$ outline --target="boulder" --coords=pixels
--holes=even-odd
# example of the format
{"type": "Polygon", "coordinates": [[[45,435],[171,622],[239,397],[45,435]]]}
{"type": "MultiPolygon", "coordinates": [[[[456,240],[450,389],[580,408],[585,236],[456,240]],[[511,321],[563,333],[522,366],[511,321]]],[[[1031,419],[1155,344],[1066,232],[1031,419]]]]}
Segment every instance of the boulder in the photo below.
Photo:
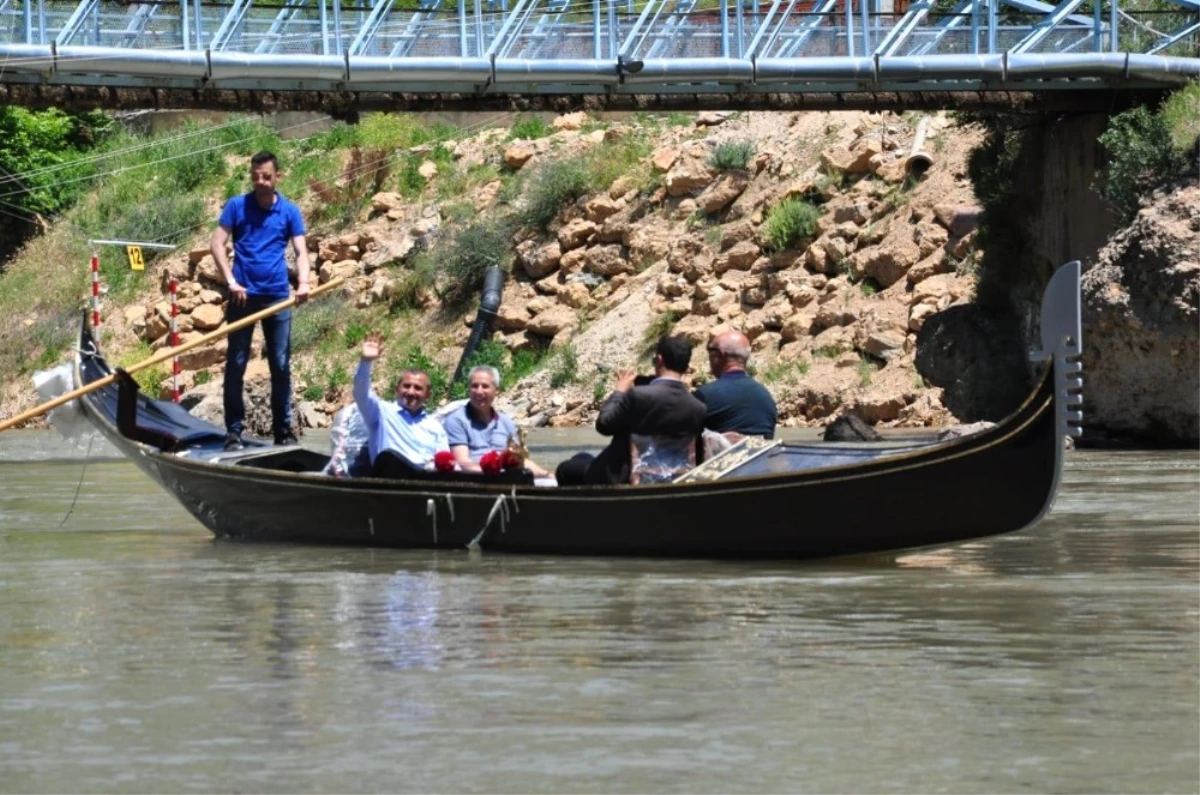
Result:
{"type": "Polygon", "coordinates": [[[675,147],[663,147],[653,152],[651,156],[651,166],[654,171],[660,173],[668,173],[679,157],[681,153],[679,149],[675,147]]]}
{"type": "Polygon", "coordinates": [[[504,164],[509,168],[516,170],[522,167],[537,154],[537,150],[533,142],[519,139],[506,146],[503,152],[503,156],[504,164]]]}
{"type": "Polygon", "coordinates": [[[561,332],[578,327],[579,320],[574,310],[566,306],[556,304],[533,317],[527,324],[527,330],[539,335],[549,337],[555,337],[561,332]]]}
{"type": "Polygon", "coordinates": [[[822,437],[825,442],[869,442],[880,441],[884,438],[863,419],[852,413],[845,413],[826,426],[822,437]]]}
{"type": "Polygon", "coordinates": [[[565,131],[579,131],[588,122],[588,114],[584,111],[578,111],[576,112],[564,114],[554,119],[552,123],[556,130],[565,131]]]}
{"type": "Polygon", "coordinates": [[[938,204],[933,207],[934,217],[940,225],[946,229],[951,237],[963,237],[975,229],[978,225],[982,210],[982,206],[971,204],[938,204]]]}
{"type": "Polygon", "coordinates": [[[699,207],[709,214],[716,214],[731,204],[745,191],[750,182],[750,176],[748,172],[741,170],[733,170],[724,172],[695,199],[699,207]]]}
{"type": "Polygon", "coordinates": [[[703,161],[691,158],[684,158],[677,162],[666,175],[666,188],[669,196],[684,196],[708,185],[712,180],[712,174],[707,164],[703,161]]]}
{"type": "Polygon", "coordinates": [[[561,250],[565,252],[584,245],[594,237],[598,230],[597,224],[586,219],[578,218],[568,223],[558,230],[557,237],[561,250]]]}
{"type": "Polygon", "coordinates": [[[193,326],[195,328],[202,331],[207,331],[219,328],[224,322],[224,313],[219,306],[211,304],[202,304],[196,308],[190,314],[193,326]]]}

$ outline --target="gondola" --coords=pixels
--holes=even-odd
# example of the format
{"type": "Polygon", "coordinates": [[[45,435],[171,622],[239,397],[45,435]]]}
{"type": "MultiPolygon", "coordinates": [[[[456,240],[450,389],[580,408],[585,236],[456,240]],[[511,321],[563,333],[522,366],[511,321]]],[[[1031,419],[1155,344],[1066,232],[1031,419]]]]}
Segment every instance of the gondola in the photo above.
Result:
{"type": "MultiPolygon", "coordinates": [[[[779,559],[800,559],[938,545],[1018,530],[1037,522],[1050,508],[1060,482],[1065,436],[1077,435],[1081,395],[1079,262],[1060,267],[1047,286],[1041,308],[1041,350],[1030,355],[1045,365],[1032,394],[1005,420],[980,432],[952,440],[878,447],[824,443],[739,445],[675,481],[648,485],[545,487],[479,475],[471,479],[411,481],[332,477],[322,472],[329,457],[308,449],[255,443],[234,454],[222,451],[223,429],[193,417],[175,403],[151,399],[134,391],[128,377],[77,398],[84,414],[105,437],[219,538],[418,549],[478,549],[508,553],[779,559]]],[[[78,386],[112,374],[85,322],[74,368],[78,386]]]]}

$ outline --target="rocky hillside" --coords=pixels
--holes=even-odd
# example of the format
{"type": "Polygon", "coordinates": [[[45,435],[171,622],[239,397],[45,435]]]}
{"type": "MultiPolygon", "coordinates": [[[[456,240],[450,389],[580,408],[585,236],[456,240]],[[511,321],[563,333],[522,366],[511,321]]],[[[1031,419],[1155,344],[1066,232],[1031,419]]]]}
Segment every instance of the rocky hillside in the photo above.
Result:
{"type": "MultiPolygon", "coordinates": [[[[328,319],[319,329],[329,343],[298,351],[293,361],[300,426],[321,427],[347,401],[356,343],[367,329],[383,330],[391,338],[377,387],[419,349],[430,362],[452,371],[475,315],[444,302],[445,273],[425,285],[413,277],[463,224],[508,213],[529,200],[527,185],[550,166],[577,157],[640,153],[625,169],[563,202],[544,224],[526,222],[498,246],[512,263],[495,334],[514,370],[517,356],[540,364],[517,383],[506,383],[501,404],[522,423],[555,426],[591,424],[618,368],[648,365],[647,350],[662,333],[684,334],[700,346],[718,328],[740,328],[754,343],[752,367],[776,397],[785,427],[820,426],[849,411],[885,428],[935,426],[997,417],[950,413],[944,391],[925,380],[949,367],[927,350],[917,367],[917,334],[936,313],[971,302],[981,253],[975,243],[978,212],[964,163],[979,134],[933,115],[924,145],[933,165],[917,179],[904,169],[920,116],[854,113],[702,114],[669,123],[644,117],[602,121],[581,113],[559,116],[543,138],[513,140],[504,129],[489,129],[446,142],[454,173],[492,173],[495,178],[438,201],[438,182],[452,178],[448,164],[438,165],[430,145],[414,148],[424,189],[415,200],[384,184],[349,228],[315,230],[308,243],[321,282],[346,277],[338,299],[321,298],[299,312],[328,319]],[[515,177],[525,177],[525,194],[509,195],[515,177]]],[[[220,328],[225,289],[201,235],[190,252],[163,261],[157,286],[127,305],[107,308],[109,357],[160,348],[167,343],[169,279],[179,279],[183,340],[220,328]]],[[[223,341],[183,355],[185,399],[196,413],[219,419],[223,341]]],[[[262,434],[268,427],[266,362],[256,358],[247,374],[251,429],[262,434]]],[[[10,384],[0,414],[9,415],[33,402],[28,384],[10,384]]],[[[692,378],[697,384],[708,377],[702,356],[695,356],[692,378]]],[[[322,198],[315,194],[300,201],[311,212],[322,198]]]]}

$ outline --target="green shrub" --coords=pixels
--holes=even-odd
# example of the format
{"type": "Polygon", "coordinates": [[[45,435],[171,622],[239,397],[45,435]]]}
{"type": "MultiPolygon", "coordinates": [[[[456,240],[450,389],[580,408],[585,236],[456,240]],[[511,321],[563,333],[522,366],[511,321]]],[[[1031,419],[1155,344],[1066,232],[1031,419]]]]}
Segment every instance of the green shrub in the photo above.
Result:
{"type": "Polygon", "coordinates": [[[328,152],[340,149],[349,149],[356,141],[356,128],[343,122],[336,122],[330,129],[318,132],[304,139],[299,140],[295,143],[296,153],[328,152]]]}
{"type": "Polygon", "coordinates": [[[412,199],[420,197],[426,187],[426,181],[419,171],[420,159],[410,153],[404,155],[400,160],[397,171],[397,191],[407,198],[412,199]]]}
{"type": "Polygon", "coordinates": [[[590,179],[590,187],[586,192],[607,191],[616,180],[623,176],[634,176],[637,180],[639,190],[646,190],[654,172],[643,165],[645,159],[653,150],[648,140],[626,137],[616,141],[603,143],[590,151],[585,159],[590,179]]]}
{"type": "Polygon", "coordinates": [[[1191,82],[1170,95],[1163,104],[1160,113],[1170,133],[1175,147],[1182,152],[1187,152],[1195,145],[1200,134],[1200,82],[1191,82]]]}
{"type": "Polygon", "coordinates": [[[213,128],[206,146],[218,146],[229,152],[247,158],[246,168],[249,168],[248,158],[261,151],[270,151],[281,157],[285,148],[273,127],[263,123],[260,119],[248,116],[239,116],[222,125],[213,128]]]}
{"type": "Polygon", "coordinates": [[[1102,194],[1113,207],[1122,226],[1132,221],[1138,210],[1141,197],[1155,187],[1179,175],[1187,166],[1187,158],[1174,145],[1170,129],[1163,116],[1140,106],[1118,114],[1110,119],[1107,129],[1098,139],[1108,153],[1108,163],[1104,170],[1104,183],[1102,194]]]}
{"type": "Polygon", "coordinates": [[[487,269],[494,265],[507,270],[513,257],[512,244],[512,224],[506,217],[494,218],[479,218],[454,232],[448,242],[447,249],[442,257],[443,271],[447,279],[443,292],[443,298],[453,305],[460,304],[476,296],[483,285],[487,269]]]}
{"type": "MultiPolygon", "coordinates": [[[[155,163],[153,178],[158,184],[152,186],[153,192],[160,194],[172,192],[188,192],[224,177],[226,172],[226,163],[220,142],[214,145],[207,135],[200,135],[206,128],[190,123],[183,126],[180,134],[152,144],[153,158],[159,162],[155,163]]],[[[152,175],[143,170],[140,180],[147,180],[152,175]]],[[[249,165],[247,161],[244,173],[248,173],[249,165]]],[[[217,134],[218,141],[223,137],[217,134]]]]}
{"type": "Polygon", "coordinates": [[[522,349],[512,354],[512,362],[505,377],[507,383],[516,384],[541,367],[545,360],[548,348],[543,346],[522,349]]]}
{"type": "Polygon", "coordinates": [[[574,383],[578,377],[578,363],[577,352],[573,345],[568,344],[557,351],[556,362],[550,374],[550,387],[556,389],[574,383]]]}
{"type": "Polygon", "coordinates": [[[531,178],[526,193],[521,218],[522,222],[545,228],[564,205],[588,193],[591,188],[591,177],[585,161],[581,156],[545,163],[531,178]]]}
{"type": "Polygon", "coordinates": [[[291,333],[291,347],[294,352],[300,352],[314,347],[324,339],[335,332],[339,325],[346,305],[344,300],[328,299],[311,302],[293,313],[291,333]]]}
{"type": "Polygon", "coordinates": [[[353,319],[348,322],[343,332],[343,339],[347,348],[357,348],[362,342],[370,331],[369,327],[357,319],[353,319]]]}
{"type": "Polygon", "coordinates": [[[539,115],[518,115],[513,121],[507,140],[514,140],[518,139],[535,140],[552,135],[555,131],[554,127],[543,120],[539,115]]]}
{"type": "Polygon", "coordinates": [[[747,139],[737,141],[723,141],[716,146],[709,159],[709,166],[719,170],[726,170],[745,169],[755,154],[755,144],[747,139]]]}
{"type": "MultiPolygon", "coordinates": [[[[278,185],[279,192],[291,199],[296,200],[309,192],[311,183],[332,183],[337,177],[341,168],[341,154],[332,152],[316,152],[302,156],[291,157],[286,164],[281,164],[282,171],[278,185]]],[[[248,168],[235,174],[238,180],[238,193],[249,191],[248,168]]]]}
{"type": "Polygon", "coordinates": [[[762,226],[762,235],[769,248],[780,251],[790,247],[799,242],[810,239],[814,236],[819,215],[819,210],[811,204],[795,198],[789,198],[771,208],[762,226]]]}
{"type": "Polygon", "coordinates": [[[423,251],[411,259],[411,266],[400,276],[389,301],[389,308],[392,313],[413,309],[421,309],[434,286],[437,274],[437,261],[431,252],[423,251]]]}
{"type": "Polygon", "coordinates": [[[89,179],[97,172],[93,160],[84,160],[84,155],[115,135],[112,120],[98,112],[75,115],[56,110],[33,111],[17,106],[0,106],[0,193],[7,204],[27,213],[56,214],[66,209],[89,189],[89,179]]]}
{"type": "Polygon", "coordinates": [[[356,128],[356,144],[364,148],[371,149],[375,148],[392,150],[411,147],[426,143],[434,139],[434,133],[428,128],[415,115],[378,112],[364,115],[356,128]]]}

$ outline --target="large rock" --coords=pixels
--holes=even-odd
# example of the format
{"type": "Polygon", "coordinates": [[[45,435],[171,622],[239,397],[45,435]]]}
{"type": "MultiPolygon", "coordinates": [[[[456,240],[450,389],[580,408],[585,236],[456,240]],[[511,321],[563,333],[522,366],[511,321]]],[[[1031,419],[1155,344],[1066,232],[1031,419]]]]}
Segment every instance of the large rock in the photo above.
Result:
{"type": "Polygon", "coordinates": [[[552,123],[556,130],[565,131],[579,131],[588,120],[588,114],[584,111],[571,112],[555,118],[552,123]]]}
{"type": "Polygon", "coordinates": [[[556,304],[535,316],[527,324],[527,330],[541,336],[554,337],[561,332],[576,328],[579,322],[575,311],[568,307],[556,304]]]}
{"type": "Polygon", "coordinates": [[[220,307],[212,304],[204,304],[197,307],[190,315],[194,328],[203,331],[215,330],[221,326],[224,321],[224,313],[220,307]]]}
{"type": "Polygon", "coordinates": [[[1195,181],[1155,194],[1127,229],[1115,235],[1099,255],[1097,263],[1083,276],[1084,423],[1087,428],[1099,426],[1114,436],[1129,437],[1144,443],[1195,447],[1200,439],[1200,343],[1197,336],[1200,313],[1200,189],[1195,181]]]}
{"type": "Polygon", "coordinates": [[[553,241],[538,248],[533,241],[527,241],[518,246],[518,257],[525,272],[534,279],[541,279],[558,269],[562,256],[562,250],[558,241],[553,241]]]}
{"type": "Polygon", "coordinates": [[[533,142],[524,140],[516,140],[504,149],[503,156],[504,162],[507,167],[516,170],[522,167],[537,154],[537,149],[533,142]]]}
{"type": "Polygon", "coordinates": [[[585,219],[579,218],[568,223],[558,231],[557,238],[562,251],[565,252],[587,244],[595,235],[598,230],[597,224],[585,219]]]}
{"type": "Polygon", "coordinates": [[[731,204],[745,191],[750,182],[750,176],[748,172],[741,170],[735,170],[722,173],[717,180],[704,190],[696,199],[698,206],[703,209],[706,213],[715,214],[731,204]]]}
{"type": "Polygon", "coordinates": [[[415,248],[415,243],[412,238],[407,235],[397,240],[385,240],[361,257],[361,261],[365,272],[371,272],[377,268],[386,266],[399,265],[405,261],[415,248]]]}
{"type": "Polygon", "coordinates": [[[666,176],[666,185],[667,193],[671,196],[684,196],[708,185],[713,180],[711,171],[705,162],[692,158],[684,158],[676,162],[666,176]]]}
{"type": "Polygon", "coordinates": [[[933,209],[935,218],[948,232],[951,237],[963,237],[976,228],[983,209],[978,205],[938,204],[933,209]]]}
{"type": "Polygon", "coordinates": [[[583,266],[583,271],[603,276],[611,276],[620,273],[634,273],[634,268],[631,262],[623,256],[622,246],[614,245],[595,246],[585,250],[583,266]]]}

